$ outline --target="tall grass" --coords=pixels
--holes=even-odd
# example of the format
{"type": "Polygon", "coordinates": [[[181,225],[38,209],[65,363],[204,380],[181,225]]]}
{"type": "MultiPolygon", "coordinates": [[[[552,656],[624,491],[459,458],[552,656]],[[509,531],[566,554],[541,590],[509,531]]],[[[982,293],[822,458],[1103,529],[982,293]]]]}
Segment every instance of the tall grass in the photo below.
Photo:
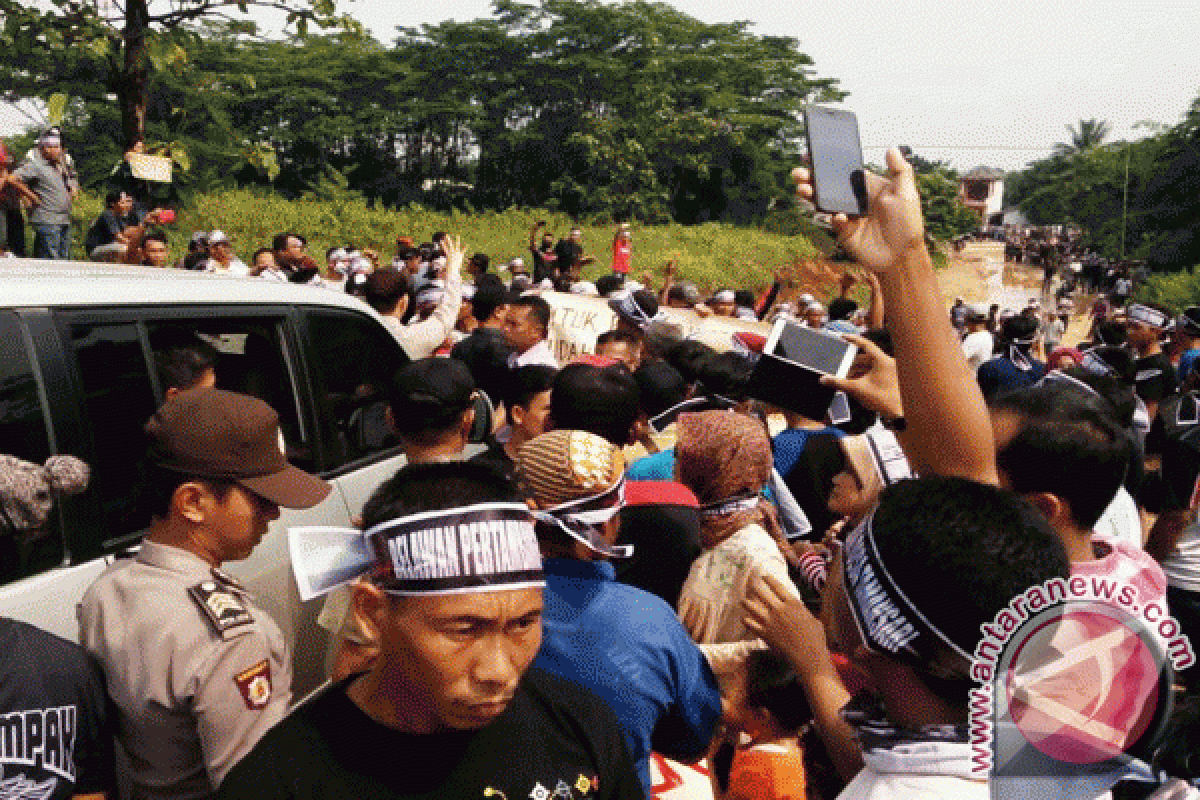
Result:
{"type": "MultiPolygon", "coordinates": [[[[527,247],[530,226],[542,219],[555,235],[565,236],[574,223],[565,215],[539,211],[518,211],[467,213],[433,211],[415,206],[396,211],[370,210],[358,197],[288,200],[276,195],[246,190],[226,190],[195,196],[190,206],[178,209],[177,221],[168,227],[172,261],[183,256],[192,231],[221,229],[232,238],[237,254],[247,263],[255,249],[268,246],[277,232],[295,232],[307,237],[309,252],[320,262],[327,248],[348,245],[376,250],[386,263],[394,253],[396,236],[410,236],[418,243],[429,240],[434,232],[440,230],[459,235],[472,252],[485,252],[497,266],[521,255],[529,262],[527,247]]],[[[648,271],[659,274],[669,259],[678,258],[678,275],[711,289],[719,286],[748,287],[769,283],[774,270],[820,256],[807,237],[800,235],[786,235],[719,223],[696,225],[633,226],[633,275],[648,271]]],[[[591,280],[610,271],[613,227],[583,225],[585,253],[597,261],[583,272],[591,280]]],[[[102,201],[98,195],[84,194],[75,202],[74,254],[82,259],[82,235],[101,211],[102,201]]]]}

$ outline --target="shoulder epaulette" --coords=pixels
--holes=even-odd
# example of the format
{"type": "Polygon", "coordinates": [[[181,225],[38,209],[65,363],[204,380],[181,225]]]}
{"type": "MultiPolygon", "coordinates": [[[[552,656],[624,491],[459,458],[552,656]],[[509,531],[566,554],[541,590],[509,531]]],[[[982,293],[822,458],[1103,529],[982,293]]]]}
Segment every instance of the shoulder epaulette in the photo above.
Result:
{"type": "Polygon", "coordinates": [[[188,588],[188,593],[197,605],[214,632],[224,640],[232,639],[250,631],[254,623],[254,618],[242,600],[233,592],[213,581],[205,581],[188,588]]]}

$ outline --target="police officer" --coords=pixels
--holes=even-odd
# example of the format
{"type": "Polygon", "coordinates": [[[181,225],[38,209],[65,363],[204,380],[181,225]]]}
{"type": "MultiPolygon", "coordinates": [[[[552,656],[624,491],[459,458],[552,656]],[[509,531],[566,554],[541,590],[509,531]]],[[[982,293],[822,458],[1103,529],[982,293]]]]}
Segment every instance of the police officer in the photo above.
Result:
{"type": "Polygon", "coordinates": [[[247,558],[279,514],[279,507],[308,508],[320,503],[331,491],[324,481],[289,465],[279,445],[278,417],[268,405],[254,398],[212,388],[196,388],[169,397],[147,424],[146,494],[153,520],[137,558],[112,565],[87,592],[80,607],[81,641],[100,663],[119,713],[119,739],[129,756],[133,798],[201,798],[211,796],[225,775],[286,712],[290,700],[291,664],[280,629],[233,578],[220,570],[221,563],[247,558]]]}

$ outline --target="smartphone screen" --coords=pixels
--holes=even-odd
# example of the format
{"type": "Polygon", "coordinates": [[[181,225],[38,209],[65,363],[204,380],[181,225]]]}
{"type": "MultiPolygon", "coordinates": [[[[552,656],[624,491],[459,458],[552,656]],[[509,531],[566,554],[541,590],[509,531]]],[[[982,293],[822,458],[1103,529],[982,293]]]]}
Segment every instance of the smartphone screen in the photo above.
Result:
{"type": "Polygon", "coordinates": [[[837,336],[779,320],[768,343],[768,352],[821,373],[845,378],[856,349],[854,345],[837,336]]]}
{"type": "Polygon", "coordinates": [[[867,214],[867,198],[862,174],[863,162],[857,120],[853,112],[832,109],[815,106],[806,106],[804,111],[806,132],[814,192],[814,202],[818,210],[828,213],[844,213],[848,215],[860,216],[867,214]]]}

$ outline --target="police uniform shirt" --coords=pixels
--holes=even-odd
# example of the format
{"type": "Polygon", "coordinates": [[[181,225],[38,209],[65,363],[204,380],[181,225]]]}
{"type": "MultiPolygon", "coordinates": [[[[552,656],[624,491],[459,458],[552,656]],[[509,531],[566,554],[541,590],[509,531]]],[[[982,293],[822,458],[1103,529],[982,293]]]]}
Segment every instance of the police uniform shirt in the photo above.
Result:
{"type": "Polygon", "coordinates": [[[81,642],[99,661],[107,677],[109,691],[119,711],[118,738],[129,755],[134,798],[197,798],[210,796],[226,774],[285,713],[290,700],[291,662],[280,629],[234,580],[192,553],[147,540],[135,559],[111,566],[85,594],[80,610],[81,642]]]}
{"type": "Polygon", "coordinates": [[[345,691],[359,676],[346,679],[305,702],[263,738],[220,787],[219,800],[531,800],[641,800],[645,796],[616,716],[600,698],[583,688],[533,666],[525,673],[508,708],[490,724],[478,730],[453,730],[425,734],[405,733],[380,724],[358,707],[345,691]]]}
{"type": "Polygon", "coordinates": [[[0,675],[0,797],[68,800],[76,795],[107,792],[113,789],[113,746],[107,718],[104,682],[98,670],[80,646],[13,619],[0,618],[0,650],[4,655],[0,675]]]}

